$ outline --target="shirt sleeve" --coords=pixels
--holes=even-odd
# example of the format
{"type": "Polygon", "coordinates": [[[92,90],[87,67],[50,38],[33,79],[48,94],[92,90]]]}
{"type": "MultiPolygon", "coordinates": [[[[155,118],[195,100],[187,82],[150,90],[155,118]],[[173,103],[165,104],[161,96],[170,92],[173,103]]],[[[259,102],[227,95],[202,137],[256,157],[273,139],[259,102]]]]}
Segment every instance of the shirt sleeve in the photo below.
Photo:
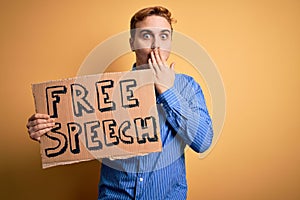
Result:
{"type": "Polygon", "coordinates": [[[167,120],[176,132],[184,141],[188,145],[195,151],[201,153],[207,150],[211,144],[213,136],[213,132],[211,119],[207,110],[206,104],[202,90],[198,83],[195,82],[193,78],[185,75],[176,75],[175,81],[173,87],[158,96],[157,101],[158,104],[161,104],[165,112],[167,120]]]}

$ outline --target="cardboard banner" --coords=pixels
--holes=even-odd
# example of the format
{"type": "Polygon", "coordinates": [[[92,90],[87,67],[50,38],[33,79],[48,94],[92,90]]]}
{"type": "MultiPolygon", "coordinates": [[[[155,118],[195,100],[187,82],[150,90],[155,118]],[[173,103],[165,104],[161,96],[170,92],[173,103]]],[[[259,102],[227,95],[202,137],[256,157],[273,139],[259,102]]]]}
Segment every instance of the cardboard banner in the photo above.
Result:
{"type": "Polygon", "coordinates": [[[108,73],[92,75],[42,83],[32,85],[32,89],[35,102],[36,112],[49,114],[51,118],[55,118],[55,126],[52,130],[41,137],[41,150],[42,164],[43,168],[108,157],[121,158],[161,151],[161,144],[159,126],[159,121],[156,106],[156,101],[154,87],[154,79],[151,70],[139,70],[130,72],[108,73]]]}

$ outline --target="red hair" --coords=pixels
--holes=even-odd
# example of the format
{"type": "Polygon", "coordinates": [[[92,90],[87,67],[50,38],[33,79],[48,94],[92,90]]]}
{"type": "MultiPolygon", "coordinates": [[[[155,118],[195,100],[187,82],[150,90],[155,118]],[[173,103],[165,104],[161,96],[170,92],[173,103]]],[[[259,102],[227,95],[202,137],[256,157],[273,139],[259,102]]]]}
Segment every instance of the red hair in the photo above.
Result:
{"type": "Polygon", "coordinates": [[[135,33],[136,23],[140,21],[143,21],[146,17],[154,15],[164,17],[169,23],[171,27],[171,30],[173,30],[172,24],[177,22],[176,21],[175,19],[171,17],[171,13],[168,9],[161,6],[156,6],[154,7],[148,7],[140,10],[133,15],[130,22],[130,29],[131,37],[133,37],[135,33]]]}

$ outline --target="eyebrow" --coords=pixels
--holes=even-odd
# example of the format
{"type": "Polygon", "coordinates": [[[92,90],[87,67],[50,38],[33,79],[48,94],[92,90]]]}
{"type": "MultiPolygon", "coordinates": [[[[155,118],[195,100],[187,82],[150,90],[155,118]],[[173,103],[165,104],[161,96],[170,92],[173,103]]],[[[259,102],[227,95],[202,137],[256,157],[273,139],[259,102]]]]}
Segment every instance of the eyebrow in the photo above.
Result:
{"type": "MultiPolygon", "coordinates": [[[[153,33],[153,31],[149,29],[143,29],[139,32],[141,33],[145,33],[143,32],[149,33],[153,33]]],[[[162,32],[166,32],[170,33],[172,32],[168,29],[163,29],[159,31],[162,32]]]]}
{"type": "Polygon", "coordinates": [[[166,32],[170,33],[172,32],[168,29],[163,29],[165,30],[161,30],[161,32],[166,32]]]}

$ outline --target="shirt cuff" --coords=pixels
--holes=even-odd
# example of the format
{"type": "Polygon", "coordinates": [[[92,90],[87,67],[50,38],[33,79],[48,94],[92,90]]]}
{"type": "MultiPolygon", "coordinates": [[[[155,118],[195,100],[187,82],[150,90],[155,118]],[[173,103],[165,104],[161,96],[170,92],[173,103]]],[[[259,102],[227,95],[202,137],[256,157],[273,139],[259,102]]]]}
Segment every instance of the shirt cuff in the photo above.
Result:
{"type": "Polygon", "coordinates": [[[176,103],[180,102],[179,96],[180,96],[177,91],[174,87],[172,87],[170,88],[161,94],[157,97],[157,104],[162,104],[162,105],[167,111],[171,109],[172,106],[178,104],[176,103]]]}

